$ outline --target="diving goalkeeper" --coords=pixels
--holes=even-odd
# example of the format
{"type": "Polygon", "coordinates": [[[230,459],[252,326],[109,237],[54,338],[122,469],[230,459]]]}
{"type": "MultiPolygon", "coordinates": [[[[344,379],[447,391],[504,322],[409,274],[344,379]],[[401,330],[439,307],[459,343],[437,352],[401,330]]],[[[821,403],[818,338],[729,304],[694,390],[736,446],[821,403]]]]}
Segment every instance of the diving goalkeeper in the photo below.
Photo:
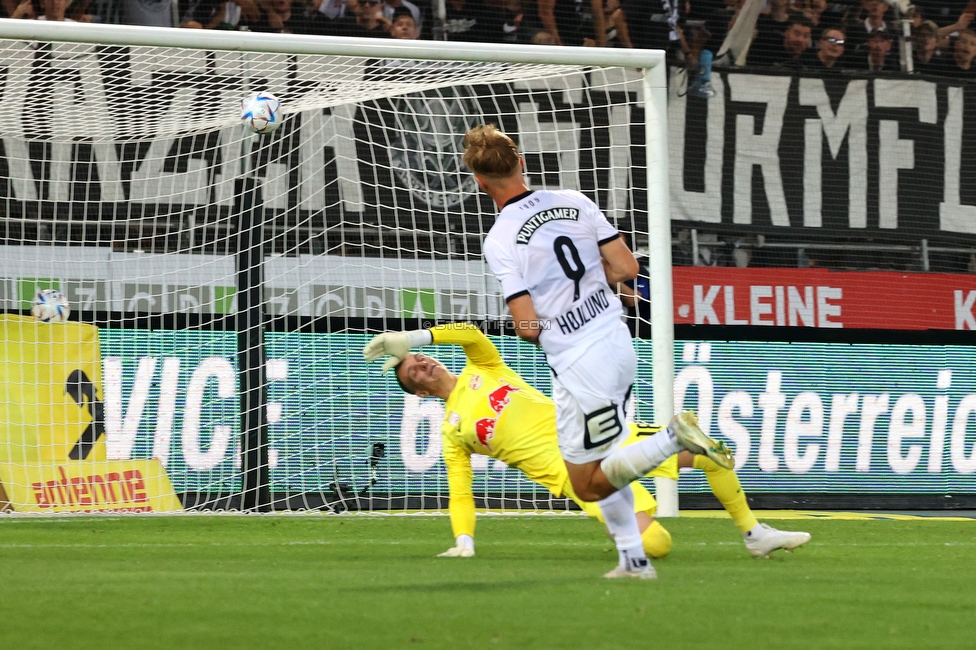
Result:
{"type": "MultiPolygon", "coordinates": [[[[555,404],[508,367],[491,341],[472,324],[457,323],[404,333],[390,332],[375,336],[363,351],[368,362],[388,354],[383,370],[395,368],[397,381],[404,391],[422,397],[433,396],[445,400],[445,418],[442,424],[443,456],[447,470],[450,495],[449,510],[456,545],[440,556],[474,556],[475,508],[472,487],[473,473],[469,457],[474,453],[485,454],[523,472],[529,479],[549,489],[555,496],[571,498],[591,516],[602,520],[597,504],[582,501],[575,495],[557,445],[555,404]],[[439,361],[421,354],[409,354],[412,347],[431,344],[461,344],[468,361],[460,375],[454,375],[439,361]]],[[[732,517],[743,536],[746,547],[753,556],[763,557],[778,549],[791,550],[809,541],[809,533],[780,531],[759,523],[748,505],[736,474],[706,457],[682,452],[649,474],[677,477],[677,465],[704,470],[712,491],[732,517]]],[[[671,535],[654,517],[657,501],[638,483],[634,484],[635,506],[644,549],[649,557],[664,557],[671,549],[671,535]]],[[[664,428],[632,423],[626,445],[664,428]]]]}

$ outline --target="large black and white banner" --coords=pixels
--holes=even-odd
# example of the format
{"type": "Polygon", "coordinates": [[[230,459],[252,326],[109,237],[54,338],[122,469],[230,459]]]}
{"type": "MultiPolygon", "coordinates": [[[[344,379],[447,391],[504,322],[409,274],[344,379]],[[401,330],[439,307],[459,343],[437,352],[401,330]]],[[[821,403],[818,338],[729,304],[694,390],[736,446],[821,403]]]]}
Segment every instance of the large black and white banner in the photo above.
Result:
{"type": "Polygon", "coordinates": [[[0,41],[0,106],[8,117],[0,131],[0,208],[7,217],[49,217],[113,221],[172,216],[198,224],[229,216],[242,192],[241,176],[252,173],[259,181],[259,201],[272,219],[287,213],[290,220],[323,229],[349,223],[394,228],[480,234],[495,211],[461,163],[462,139],[472,125],[494,122],[519,140],[532,184],[580,189],[598,199],[614,220],[627,224],[643,206],[643,111],[637,103],[641,77],[631,70],[590,71],[570,66],[549,70],[477,63],[433,62],[416,63],[288,55],[0,41]],[[235,104],[254,88],[271,90],[283,99],[288,118],[278,131],[261,139],[244,131],[235,118],[235,104]]]}
{"type": "Polygon", "coordinates": [[[917,237],[931,237],[953,233],[976,235],[976,86],[957,80],[938,81],[908,77],[862,78],[836,74],[820,78],[736,73],[713,74],[714,98],[706,100],[684,96],[683,72],[675,72],[670,97],[672,217],[763,231],[799,230],[856,233],[896,233],[917,237]]]}
{"type": "MultiPolygon", "coordinates": [[[[463,133],[474,124],[494,122],[519,139],[532,185],[578,189],[592,197],[620,227],[642,231],[646,223],[644,120],[638,73],[618,70],[570,73],[542,80],[436,86],[445,68],[395,70],[379,62],[344,63],[343,78],[373,88],[427,76],[425,90],[297,111],[263,146],[253,147],[233,118],[232,104],[257,82],[266,85],[299,108],[315,104],[308,97],[333,91],[328,73],[309,67],[302,56],[276,55],[260,68],[262,79],[248,78],[241,54],[197,52],[180,60],[143,49],[99,46],[70,47],[5,42],[0,49],[0,105],[6,118],[0,132],[0,218],[47,217],[119,223],[142,217],[174,217],[182,226],[178,247],[199,245],[189,229],[229,216],[241,194],[241,176],[249,168],[260,177],[259,198],[270,218],[335,233],[351,224],[467,235],[474,241],[489,227],[495,211],[460,162],[463,133]]],[[[714,99],[686,97],[684,72],[672,71],[669,109],[672,218],[749,232],[950,238],[976,236],[976,87],[957,80],[836,75],[825,78],[732,72],[713,75],[714,99]]],[[[83,237],[118,239],[118,230],[88,230],[83,237]]],[[[7,239],[30,241],[28,230],[16,230],[7,239]]],[[[401,251],[423,242],[416,238],[395,243],[401,251]]]]}

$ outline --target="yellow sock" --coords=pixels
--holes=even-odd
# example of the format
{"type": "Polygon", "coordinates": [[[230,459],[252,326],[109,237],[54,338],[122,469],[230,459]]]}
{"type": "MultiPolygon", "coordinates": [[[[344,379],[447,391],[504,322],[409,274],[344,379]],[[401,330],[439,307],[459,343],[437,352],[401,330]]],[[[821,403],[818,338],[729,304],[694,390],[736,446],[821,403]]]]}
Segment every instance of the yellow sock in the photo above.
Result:
{"type": "Polygon", "coordinates": [[[672,539],[670,533],[655,519],[645,531],[641,534],[644,550],[648,557],[655,558],[660,558],[665,556],[670,552],[672,544],[672,539]]]}
{"type": "Polygon", "coordinates": [[[747,500],[737,476],[734,471],[723,468],[705,456],[698,455],[694,457],[694,468],[704,470],[711,490],[734,520],[737,527],[744,533],[756,526],[758,522],[748,505],[747,500]]]}

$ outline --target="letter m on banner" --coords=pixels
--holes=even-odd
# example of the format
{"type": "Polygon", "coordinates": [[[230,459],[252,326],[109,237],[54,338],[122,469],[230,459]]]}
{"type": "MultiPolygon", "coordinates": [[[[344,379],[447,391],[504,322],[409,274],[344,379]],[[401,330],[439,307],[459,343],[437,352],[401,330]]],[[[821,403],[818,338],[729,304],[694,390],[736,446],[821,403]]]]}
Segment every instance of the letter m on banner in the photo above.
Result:
{"type": "Polygon", "coordinates": [[[823,202],[822,169],[822,137],[826,134],[831,158],[837,161],[845,136],[848,141],[848,218],[850,228],[862,228],[866,226],[867,195],[867,123],[868,117],[867,80],[856,80],[849,82],[835,114],[822,79],[799,79],[799,102],[801,106],[815,106],[819,119],[806,119],[804,131],[804,173],[803,177],[804,197],[803,226],[820,228],[823,224],[822,207],[823,202]]]}

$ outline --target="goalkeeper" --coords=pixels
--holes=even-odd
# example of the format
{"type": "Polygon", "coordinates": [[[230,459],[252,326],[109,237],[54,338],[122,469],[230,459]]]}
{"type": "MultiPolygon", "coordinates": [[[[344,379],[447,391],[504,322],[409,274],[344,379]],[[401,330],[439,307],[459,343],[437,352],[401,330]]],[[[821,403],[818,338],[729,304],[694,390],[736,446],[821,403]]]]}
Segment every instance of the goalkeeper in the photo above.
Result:
{"type": "MultiPolygon", "coordinates": [[[[470,461],[471,453],[485,454],[523,472],[531,480],[547,488],[558,497],[571,498],[591,516],[602,520],[597,503],[582,502],[574,493],[557,444],[555,404],[508,367],[491,341],[474,325],[457,323],[404,333],[389,332],[374,337],[363,351],[368,362],[389,354],[383,370],[395,368],[397,381],[403,390],[421,397],[434,396],[445,400],[445,417],[442,427],[443,455],[447,470],[450,495],[449,510],[456,545],[440,556],[474,556],[475,507],[472,489],[473,472],[470,461]],[[430,344],[460,344],[469,360],[460,375],[453,375],[441,362],[421,354],[410,354],[410,348],[430,344]]],[[[809,533],[780,531],[759,523],[748,505],[736,474],[707,458],[682,451],[649,474],[676,477],[678,465],[703,469],[711,488],[743,534],[745,545],[751,554],[761,558],[778,549],[791,550],[809,541],[809,533]]],[[[657,501],[638,483],[634,484],[635,508],[646,554],[656,558],[669,554],[672,536],[654,517],[657,501]]],[[[632,423],[627,445],[664,428],[632,423]]]]}

